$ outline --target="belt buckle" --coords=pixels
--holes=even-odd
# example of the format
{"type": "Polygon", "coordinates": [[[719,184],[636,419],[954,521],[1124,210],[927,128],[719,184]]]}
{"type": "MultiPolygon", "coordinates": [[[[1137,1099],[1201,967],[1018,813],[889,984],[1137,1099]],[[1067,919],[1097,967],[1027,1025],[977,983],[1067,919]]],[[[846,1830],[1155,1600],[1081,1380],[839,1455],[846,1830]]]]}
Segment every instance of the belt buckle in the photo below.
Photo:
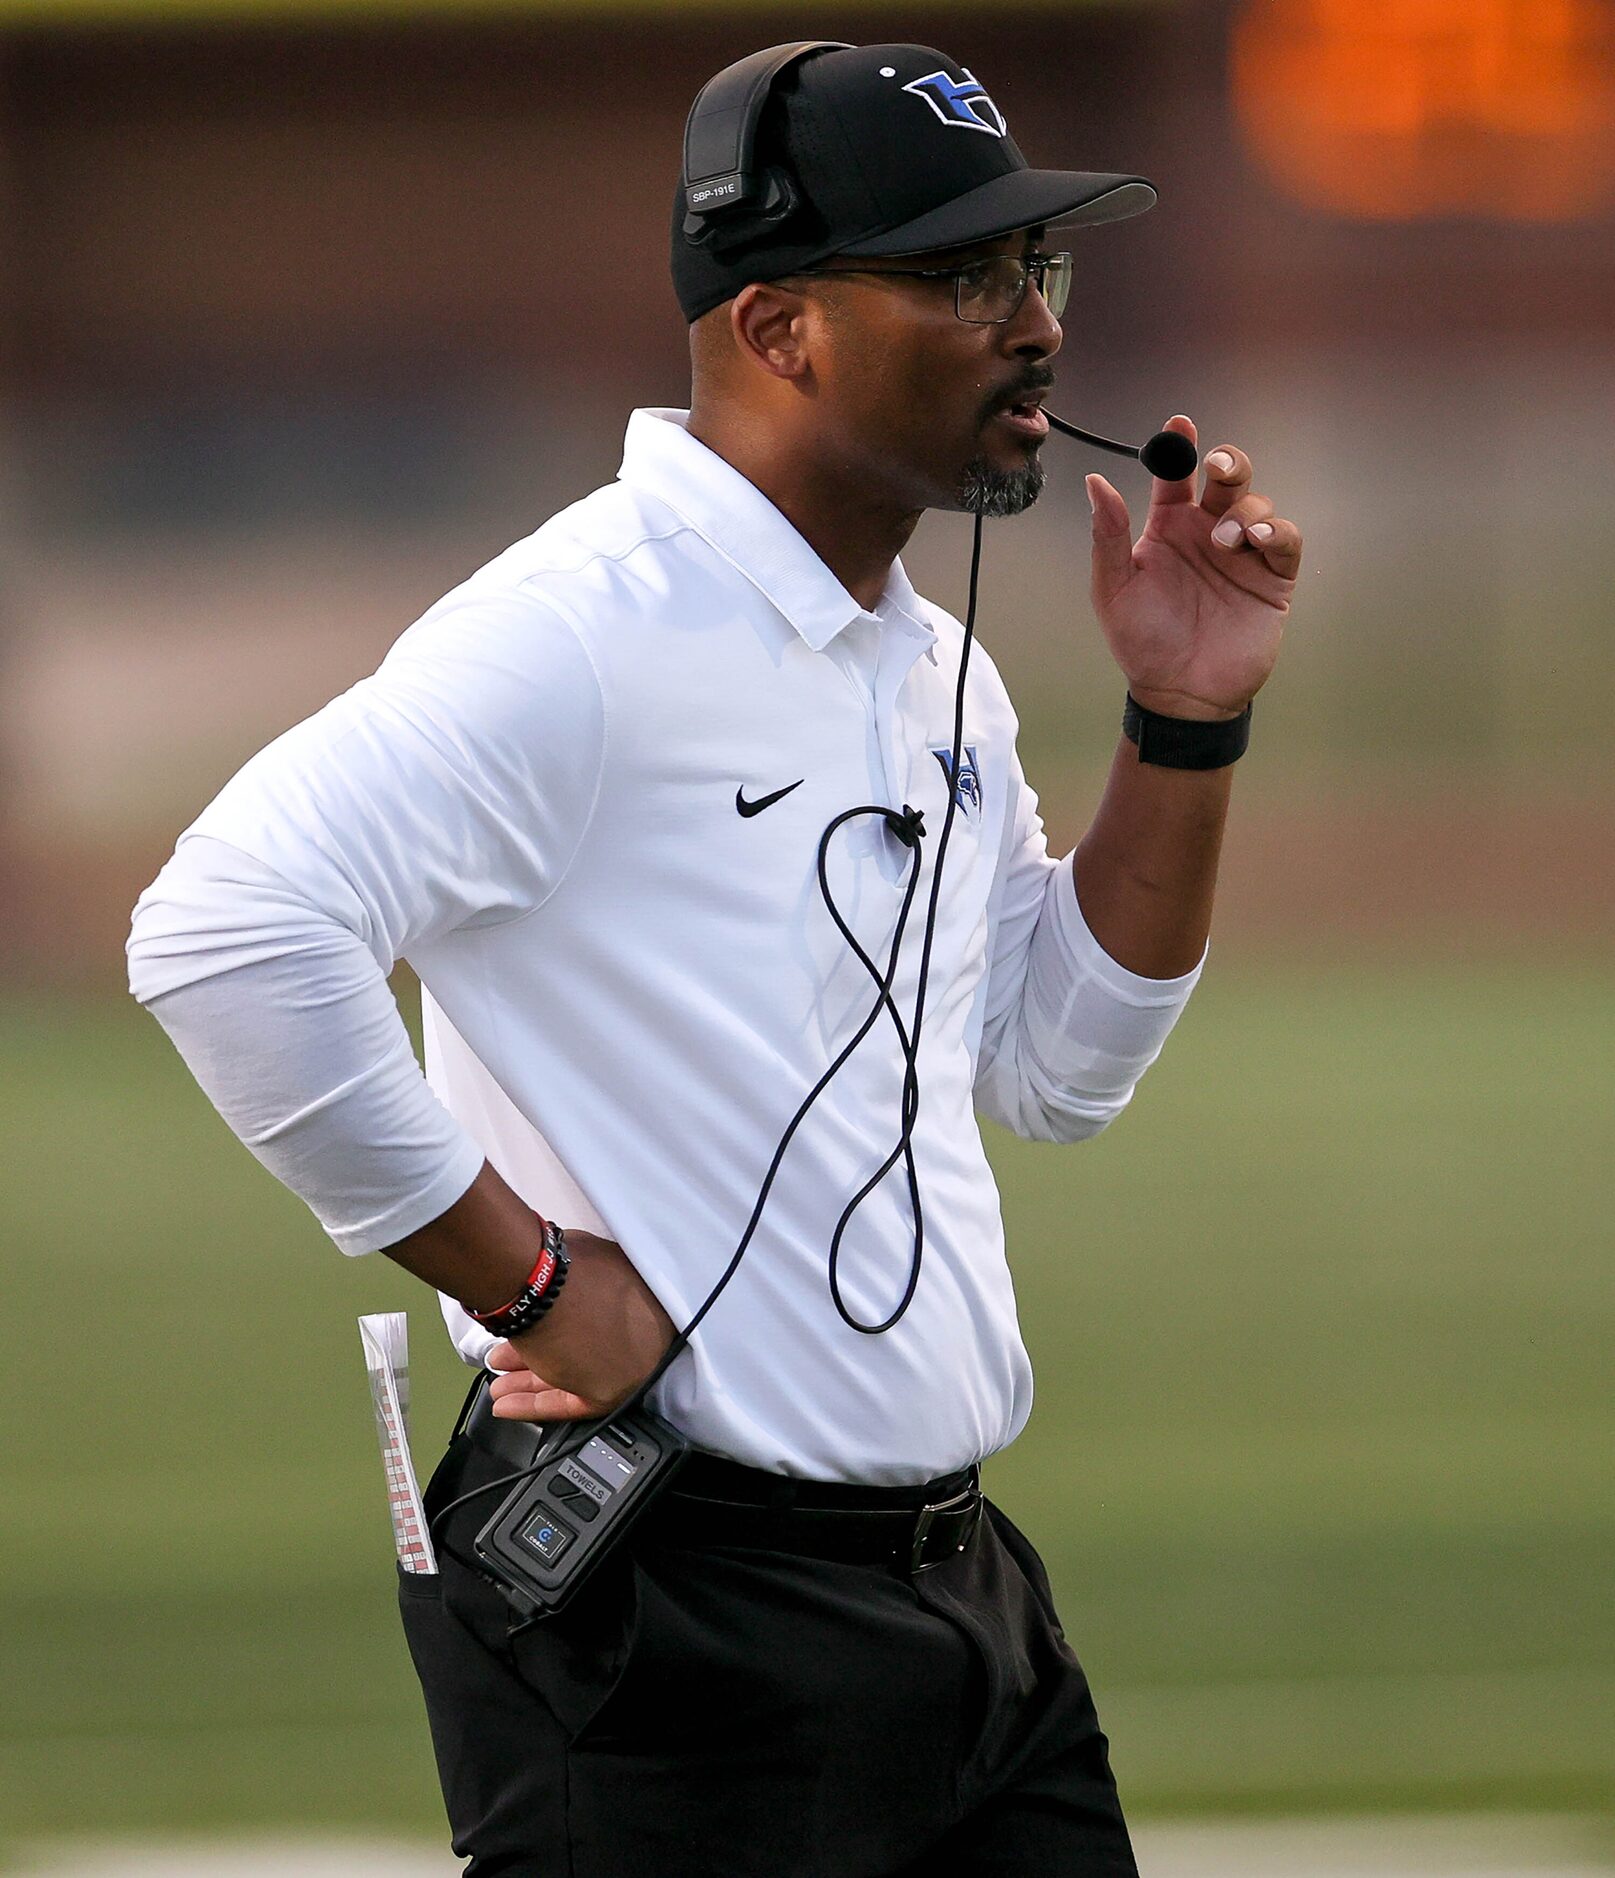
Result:
{"type": "Polygon", "coordinates": [[[926,1560],[922,1556],[926,1538],[937,1516],[970,1507],[975,1513],[955,1551],[955,1555],[965,1549],[980,1517],[981,1498],[979,1485],[973,1483],[945,1501],[924,1506],[918,1513],[911,1542],[908,1565],[911,1576],[945,1562],[942,1557],[926,1560]]]}

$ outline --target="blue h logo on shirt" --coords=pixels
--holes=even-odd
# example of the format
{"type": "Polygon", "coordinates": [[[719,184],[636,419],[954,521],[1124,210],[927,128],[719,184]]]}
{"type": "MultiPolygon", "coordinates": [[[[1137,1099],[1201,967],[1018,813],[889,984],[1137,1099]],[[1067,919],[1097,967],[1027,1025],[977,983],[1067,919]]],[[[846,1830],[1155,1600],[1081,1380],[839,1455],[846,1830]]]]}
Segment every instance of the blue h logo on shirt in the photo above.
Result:
{"type": "Polygon", "coordinates": [[[924,98],[944,125],[980,131],[1001,138],[1006,135],[1006,122],[995,103],[967,68],[961,68],[963,81],[956,81],[944,71],[935,72],[905,85],[902,90],[924,98]]]}
{"type": "MultiPolygon", "coordinates": [[[[962,749],[958,773],[954,781],[953,795],[956,804],[968,814],[973,811],[979,816],[981,805],[981,790],[976,746],[966,746],[962,749]]],[[[932,749],[946,780],[952,772],[952,748],[942,748],[932,749]]]]}

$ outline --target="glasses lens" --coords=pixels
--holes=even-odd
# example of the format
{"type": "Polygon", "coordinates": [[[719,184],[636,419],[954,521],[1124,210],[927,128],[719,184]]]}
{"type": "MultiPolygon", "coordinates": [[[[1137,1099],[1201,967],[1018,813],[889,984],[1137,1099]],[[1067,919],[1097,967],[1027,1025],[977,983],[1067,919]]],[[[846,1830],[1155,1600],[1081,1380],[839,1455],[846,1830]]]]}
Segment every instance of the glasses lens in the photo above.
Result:
{"type": "Polygon", "coordinates": [[[960,319],[969,323],[1000,323],[1012,317],[1024,295],[1027,271],[1024,261],[1014,256],[997,256],[972,267],[957,277],[956,310],[960,319]]]}
{"type": "Polygon", "coordinates": [[[1073,259],[1070,252],[1060,252],[1047,257],[1041,273],[1040,291],[1052,315],[1057,319],[1062,316],[1068,301],[1073,272],[1073,259]]]}
{"type": "Polygon", "coordinates": [[[1074,266],[1070,252],[1060,252],[1030,261],[1011,255],[994,257],[957,276],[956,307],[959,318],[969,323],[1004,323],[1013,317],[1023,302],[1029,277],[1035,281],[1051,313],[1058,320],[1067,304],[1074,266]]]}

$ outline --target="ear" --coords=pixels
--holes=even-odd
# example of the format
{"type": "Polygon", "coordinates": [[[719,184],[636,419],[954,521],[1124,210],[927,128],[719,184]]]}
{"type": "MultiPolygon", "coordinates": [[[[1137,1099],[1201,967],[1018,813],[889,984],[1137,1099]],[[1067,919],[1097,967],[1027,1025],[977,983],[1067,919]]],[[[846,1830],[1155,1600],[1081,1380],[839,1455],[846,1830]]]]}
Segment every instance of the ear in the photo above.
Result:
{"type": "Polygon", "coordinates": [[[749,284],[738,293],[730,304],[730,325],[734,342],[741,355],[778,379],[798,379],[809,371],[810,305],[805,296],[773,282],[749,284]]]}

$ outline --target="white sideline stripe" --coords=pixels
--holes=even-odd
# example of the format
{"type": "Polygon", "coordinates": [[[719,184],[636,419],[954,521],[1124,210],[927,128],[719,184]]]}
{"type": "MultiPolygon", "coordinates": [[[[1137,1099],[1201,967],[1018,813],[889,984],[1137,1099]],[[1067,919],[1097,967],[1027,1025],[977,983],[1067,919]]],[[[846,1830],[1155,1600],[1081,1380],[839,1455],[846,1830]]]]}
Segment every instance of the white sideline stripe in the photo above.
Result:
{"type": "Polygon", "coordinates": [[[189,1840],[166,1845],[154,1840],[89,1840],[36,1844],[31,1850],[32,1861],[17,1865],[12,1878],[455,1878],[464,1868],[452,1854],[409,1842],[276,1837],[233,1841],[189,1840]]]}
{"type": "Polygon", "coordinates": [[[1143,1826],[1133,1833],[1143,1878],[1609,1878],[1615,1871],[1615,1848],[1602,1821],[1568,1816],[1501,1816],[1393,1817],[1339,1821],[1277,1821],[1143,1826]]]}
{"type": "Polygon", "coordinates": [[[156,1840],[97,1839],[33,1848],[36,1862],[15,1866],[15,1878],[452,1878],[464,1868],[453,1854],[406,1842],[358,1839],[187,1839],[167,1847],[156,1840]]]}
{"type": "MultiPolygon", "coordinates": [[[[1134,1833],[1143,1878],[1613,1878],[1615,1854],[1603,1821],[1575,1816],[1487,1816],[1149,1824],[1134,1833]]],[[[453,1878],[464,1869],[451,1854],[412,1842],[282,1838],[180,1842],[89,1840],[42,1842],[31,1848],[32,1860],[14,1867],[16,1878],[453,1878]]]]}

